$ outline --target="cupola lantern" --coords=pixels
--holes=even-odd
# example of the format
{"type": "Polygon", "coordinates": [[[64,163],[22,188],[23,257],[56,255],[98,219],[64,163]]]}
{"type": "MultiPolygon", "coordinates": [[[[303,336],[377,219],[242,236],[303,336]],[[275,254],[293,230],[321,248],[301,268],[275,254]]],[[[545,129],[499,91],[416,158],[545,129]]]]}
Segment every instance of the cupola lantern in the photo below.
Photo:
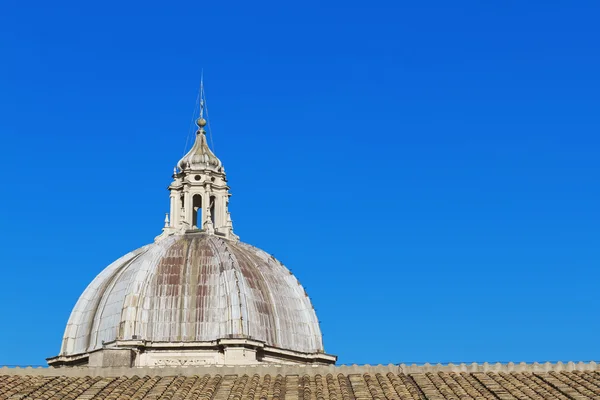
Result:
{"type": "Polygon", "coordinates": [[[228,239],[237,240],[238,238],[234,233],[228,209],[230,195],[224,168],[221,162],[210,149],[207,142],[205,126],[207,122],[203,117],[204,100],[201,100],[201,107],[200,116],[196,121],[197,129],[193,146],[187,154],[178,162],[173,175],[173,181],[168,188],[170,192],[170,223],[163,231],[159,238],[175,233],[183,233],[187,231],[201,230],[209,234],[214,234],[222,236],[228,239]]]}

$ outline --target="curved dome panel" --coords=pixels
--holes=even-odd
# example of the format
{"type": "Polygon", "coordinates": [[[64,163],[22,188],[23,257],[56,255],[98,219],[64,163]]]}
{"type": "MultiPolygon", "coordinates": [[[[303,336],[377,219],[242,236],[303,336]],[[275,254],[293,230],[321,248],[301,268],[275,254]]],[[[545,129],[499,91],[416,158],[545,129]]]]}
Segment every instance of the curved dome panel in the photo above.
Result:
{"type": "Polygon", "coordinates": [[[225,338],[250,338],[264,342],[270,346],[307,353],[323,352],[322,337],[314,309],[303,288],[289,270],[274,258],[263,251],[249,245],[206,234],[187,234],[168,237],[156,243],[143,247],[120,258],[99,274],[83,293],[72,312],[64,335],[61,355],[81,354],[101,348],[103,342],[136,338],[154,342],[202,342],[225,338]]]}

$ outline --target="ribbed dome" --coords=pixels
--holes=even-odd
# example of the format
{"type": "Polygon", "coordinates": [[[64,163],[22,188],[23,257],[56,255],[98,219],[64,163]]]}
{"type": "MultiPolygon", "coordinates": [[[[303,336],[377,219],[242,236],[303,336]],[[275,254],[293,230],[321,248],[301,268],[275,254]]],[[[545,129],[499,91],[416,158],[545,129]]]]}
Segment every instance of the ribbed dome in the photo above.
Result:
{"type": "Polygon", "coordinates": [[[323,352],[322,338],[315,312],[303,288],[291,272],[273,257],[261,250],[249,245],[201,233],[170,236],[125,255],[110,265],[95,278],[80,297],[70,317],[63,340],[61,355],[71,355],[89,352],[102,347],[101,343],[135,338],[155,342],[196,342],[235,337],[256,339],[274,347],[308,353],[323,352]]]}
{"type": "Polygon", "coordinates": [[[221,162],[210,149],[207,143],[205,131],[201,126],[196,133],[195,143],[187,154],[179,161],[177,165],[180,170],[212,170],[216,172],[223,172],[223,168],[221,162]]]}

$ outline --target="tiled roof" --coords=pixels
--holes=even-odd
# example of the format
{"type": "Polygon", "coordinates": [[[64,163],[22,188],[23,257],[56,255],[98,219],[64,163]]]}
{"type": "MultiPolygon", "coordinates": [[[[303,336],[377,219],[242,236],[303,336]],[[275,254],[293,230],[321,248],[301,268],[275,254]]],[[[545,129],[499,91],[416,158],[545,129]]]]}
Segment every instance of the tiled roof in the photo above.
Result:
{"type": "Polygon", "coordinates": [[[116,377],[86,376],[0,375],[0,400],[35,399],[56,400],[60,399],[115,400],[133,399],[140,400],[176,399],[229,400],[434,400],[519,400],[536,399],[569,400],[600,399],[600,371],[551,371],[547,372],[435,372],[412,373],[372,372],[351,374],[335,373],[302,375],[272,374],[211,374],[187,376],[126,376],[116,377]]]}

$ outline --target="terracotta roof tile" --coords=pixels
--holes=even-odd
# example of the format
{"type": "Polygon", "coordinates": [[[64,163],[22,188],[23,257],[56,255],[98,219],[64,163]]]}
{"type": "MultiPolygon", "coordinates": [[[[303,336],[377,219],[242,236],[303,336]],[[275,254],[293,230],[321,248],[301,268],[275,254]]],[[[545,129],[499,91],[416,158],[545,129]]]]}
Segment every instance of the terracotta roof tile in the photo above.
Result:
{"type": "Polygon", "coordinates": [[[592,393],[583,386],[580,385],[576,382],[569,378],[573,374],[571,373],[567,374],[554,372],[550,372],[547,376],[547,380],[555,379],[554,383],[555,382],[561,382],[561,384],[568,386],[568,390],[565,386],[565,389],[567,389],[570,396],[577,400],[591,397],[592,399],[595,395],[592,393]]]}
{"type": "Polygon", "coordinates": [[[543,373],[521,372],[432,372],[403,374],[387,373],[288,375],[263,374],[170,376],[93,377],[39,376],[0,375],[0,400],[40,399],[49,400],[65,399],[70,400],[189,400],[193,399],[210,400],[547,400],[577,400],[600,399],[600,374],[595,371],[562,372],[552,371],[543,373]]]}

